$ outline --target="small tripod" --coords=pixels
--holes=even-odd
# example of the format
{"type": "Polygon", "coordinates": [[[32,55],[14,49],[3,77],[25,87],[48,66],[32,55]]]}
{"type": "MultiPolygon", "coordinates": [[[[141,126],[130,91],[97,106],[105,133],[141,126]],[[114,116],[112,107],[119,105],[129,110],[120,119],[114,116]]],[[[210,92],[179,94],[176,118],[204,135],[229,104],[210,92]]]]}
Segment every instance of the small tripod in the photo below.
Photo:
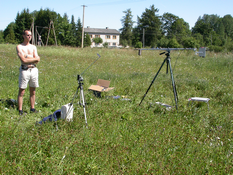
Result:
{"type": "Polygon", "coordinates": [[[140,106],[145,97],[150,89],[155,80],[159,73],[166,61],[167,65],[167,68],[166,73],[168,73],[168,68],[170,69],[170,73],[172,82],[174,97],[174,99],[176,104],[176,108],[178,111],[177,101],[178,103],[178,98],[176,88],[174,79],[171,65],[170,51],[168,48],[167,53],[165,52],[160,53],[160,55],[165,54],[166,56],[166,57],[163,62],[161,66],[155,76],[146,92],[143,97],[139,105],[140,106]]]}
{"type": "Polygon", "coordinates": [[[79,89],[80,91],[80,100],[79,102],[80,106],[83,106],[84,115],[85,119],[86,127],[88,128],[86,113],[85,103],[86,105],[85,101],[83,89],[83,80],[84,80],[81,75],[90,67],[101,57],[98,53],[97,56],[98,54],[98,58],[88,67],[79,75],[77,75],[77,78],[79,86],[78,87],[76,92],[70,105],[71,106],[72,106],[74,99],[78,93],[79,89]]]}
{"type": "Polygon", "coordinates": [[[77,77],[78,83],[79,85],[72,101],[71,106],[73,103],[74,99],[78,93],[79,89],[80,91],[80,100],[79,102],[80,106],[83,106],[84,115],[85,119],[86,127],[88,127],[86,113],[85,105],[85,101],[83,89],[83,79],[81,75],[78,75],[77,77]]]}

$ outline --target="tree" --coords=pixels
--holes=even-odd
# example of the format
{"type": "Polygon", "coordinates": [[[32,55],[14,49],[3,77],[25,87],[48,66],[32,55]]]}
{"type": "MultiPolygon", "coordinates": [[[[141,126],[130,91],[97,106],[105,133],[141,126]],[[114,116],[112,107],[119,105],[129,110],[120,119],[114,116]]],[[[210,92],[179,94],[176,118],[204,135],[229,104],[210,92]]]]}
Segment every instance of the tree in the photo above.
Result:
{"type": "MultiPolygon", "coordinates": [[[[91,39],[88,33],[85,33],[84,43],[84,47],[89,47],[91,44],[91,39]]],[[[102,41],[101,43],[104,41],[100,38],[102,41]]]]}
{"type": "Polygon", "coordinates": [[[203,37],[204,41],[204,45],[207,46],[211,44],[211,38],[209,34],[213,29],[211,27],[210,23],[206,23],[205,20],[204,20],[200,17],[199,17],[196,23],[195,22],[195,26],[192,29],[192,33],[195,34],[200,33],[203,37]]]}
{"type": "Polygon", "coordinates": [[[162,30],[164,35],[165,33],[165,36],[169,36],[168,37],[172,35],[172,31],[170,30],[172,30],[172,26],[174,22],[178,19],[180,18],[170,13],[164,13],[161,20],[162,22],[162,30]]]}
{"type": "Polygon", "coordinates": [[[191,31],[189,29],[189,24],[186,22],[181,18],[178,19],[172,24],[171,29],[171,34],[172,36],[176,36],[177,41],[180,43],[181,43],[183,38],[189,37],[191,35],[191,31]]]}
{"type": "Polygon", "coordinates": [[[137,27],[139,28],[141,36],[140,38],[142,38],[143,30],[145,30],[145,46],[155,47],[158,42],[158,41],[162,36],[162,31],[161,26],[162,24],[160,20],[160,16],[156,15],[156,12],[157,14],[159,10],[152,5],[149,10],[146,7],[145,13],[144,11],[140,18],[139,16],[138,19],[138,25],[137,27]]]}
{"type": "Polygon", "coordinates": [[[93,38],[92,41],[95,42],[96,45],[98,45],[103,42],[102,38],[98,37],[97,38],[93,38]]]}
{"type": "Polygon", "coordinates": [[[205,46],[204,42],[203,35],[199,34],[201,33],[195,33],[197,34],[193,34],[192,36],[197,42],[198,46],[202,47],[205,46]]]}
{"type": "Polygon", "coordinates": [[[16,42],[21,42],[23,41],[22,32],[26,29],[30,29],[33,19],[32,15],[29,13],[29,9],[24,9],[21,13],[17,13],[16,19],[15,22],[15,29],[14,27],[15,38],[16,42]]]}
{"type": "MultiPolygon", "coordinates": [[[[50,26],[49,26],[51,21],[53,21],[53,23],[56,33],[56,37],[59,40],[58,34],[60,31],[59,25],[58,25],[61,21],[61,17],[56,12],[52,11],[51,10],[47,8],[48,9],[42,10],[44,9],[40,9],[40,11],[36,13],[34,12],[32,13],[37,14],[37,15],[34,22],[36,27],[37,25],[38,27],[38,32],[41,36],[42,41],[45,43],[47,41],[48,35],[48,31],[50,26]]],[[[51,27],[49,37],[48,44],[54,44],[55,42],[55,37],[53,33],[53,29],[51,27]]],[[[61,41],[58,41],[59,44],[61,41]]]]}
{"type": "Polygon", "coordinates": [[[227,37],[229,37],[233,39],[233,19],[231,15],[226,15],[222,18],[222,22],[223,24],[225,29],[225,33],[227,37]]]}
{"type": "Polygon", "coordinates": [[[63,17],[63,31],[64,33],[63,38],[64,36],[63,44],[71,46],[74,46],[72,47],[76,46],[76,25],[74,21],[74,17],[72,14],[71,23],[69,23],[68,17],[66,13],[65,13],[63,17]]]}
{"type": "Polygon", "coordinates": [[[191,37],[185,37],[182,42],[184,48],[196,48],[200,47],[195,38],[191,37]]]}
{"type": "Polygon", "coordinates": [[[167,48],[168,47],[169,39],[165,36],[163,37],[162,37],[159,41],[157,46],[163,48],[167,48]]]}
{"type": "Polygon", "coordinates": [[[141,38],[140,29],[138,27],[134,27],[136,28],[133,28],[132,34],[133,33],[132,41],[132,45],[135,46],[140,40],[141,42],[141,38]]]}
{"type": "Polygon", "coordinates": [[[191,35],[191,32],[189,28],[189,24],[186,22],[181,18],[170,13],[164,13],[162,17],[162,22],[163,22],[162,26],[163,32],[168,39],[170,39],[174,37],[176,37],[176,40],[179,42],[177,43],[183,44],[182,42],[183,40],[191,35]]]}
{"type": "Polygon", "coordinates": [[[77,47],[81,47],[82,37],[82,26],[80,18],[79,17],[76,25],[76,45],[77,47]]]}
{"type": "Polygon", "coordinates": [[[0,30],[0,43],[4,43],[4,34],[2,30],[0,30]]]}
{"type": "Polygon", "coordinates": [[[225,33],[225,29],[222,18],[221,18],[216,22],[215,26],[215,30],[217,34],[223,37],[224,37],[225,33]]]}
{"type": "Polygon", "coordinates": [[[175,37],[171,38],[173,39],[170,39],[167,45],[167,47],[172,48],[179,48],[180,46],[175,37]]]}
{"type": "MultiPolygon", "coordinates": [[[[14,30],[15,28],[15,23],[13,22],[11,23],[10,23],[4,31],[3,33],[5,42],[8,43],[13,43],[11,44],[17,43],[15,36],[14,30]]],[[[22,38],[22,35],[21,36],[22,38]]]]}
{"type": "Polygon", "coordinates": [[[121,39],[120,42],[123,47],[127,47],[129,45],[127,40],[125,39],[121,39]]]}
{"type": "MultiPolygon", "coordinates": [[[[192,30],[193,35],[198,33],[202,35],[203,37],[204,45],[207,46],[214,45],[219,46],[224,45],[225,41],[224,37],[225,35],[225,28],[223,20],[219,16],[215,15],[210,15],[204,14],[203,17],[199,17],[195,25],[192,30]]],[[[233,22],[232,20],[230,23],[233,22]]]]}
{"type": "Polygon", "coordinates": [[[131,46],[132,45],[133,33],[132,33],[134,21],[131,19],[133,18],[132,13],[130,9],[125,10],[127,11],[123,11],[123,12],[125,15],[121,20],[123,27],[120,29],[121,33],[121,37],[120,35],[121,40],[121,44],[127,45],[131,46]]]}

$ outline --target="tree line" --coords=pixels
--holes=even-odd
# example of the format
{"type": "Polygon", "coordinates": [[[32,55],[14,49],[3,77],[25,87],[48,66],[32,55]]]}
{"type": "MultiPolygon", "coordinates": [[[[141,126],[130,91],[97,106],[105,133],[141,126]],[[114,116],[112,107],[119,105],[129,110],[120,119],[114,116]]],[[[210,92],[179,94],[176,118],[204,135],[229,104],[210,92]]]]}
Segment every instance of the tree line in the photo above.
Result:
{"type": "MultiPolygon", "coordinates": [[[[23,41],[22,34],[23,30],[32,28],[32,24],[34,23],[34,28],[35,36],[41,36],[42,44],[55,45],[55,39],[56,37],[57,44],[60,45],[70,46],[77,47],[81,47],[82,35],[82,26],[80,18],[75,22],[73,14],[70,22],[66,13],[62,17],[60,14],[50,10],[51,9],[40,9],[40,11],[34,11],[30,14],[29,9],[24,9],[20,14],[18,11],[15,21],[11,23],[7,26],[5,30],[0,32],[0,43],[20,43],[23,41]],[[50,25],[51,20],[53,23],[53,25],[50,25]],[[53,30],[55,31],[55,36],[53,30]],[[49,30],[50,27],[50,32],[49,30]]],[[[91,41],[89,36],[85,33],[84,43],[84,47],[91,45],[91,41]]]]}
{"type": "MultiPolygon", "coordinates": [[[[226,51],[233,51],[233,18],[230,14],[223,17],[216,15],[211,15],[205,14],[197,19],[195,25],[191,30],[189,24],[182,19],[175,15],[170,13],[164,13],[161,17],[158,13],[159,11],[153,4],[150,7],[145,9],[141,16],[137,16],[137,22],[133,21],[133,17],[131,9],[123,11],[124,15],[121,20],[122,24],[122,28],[120,30],[120,44],[125,47],[127,46],[139,48],[144,47],[155,48],[153,47],[174,48],[192,48],[207,47],[211,50],[218,52],[225,50],[226,51]]],[[[37,11],[29,12],[29,9],[24,9],[20,14],[18,11],[15,22],[10,23],[4,31],[0,31],[0,43],[18,43],[22,42],[22,31],[27,28],[30,28],[33,20],[36,32],[40,35],[43,42],[48,40],[48,44],[51,45],[55,44],[55,37],[51,31],[48,38],[48,28],[51,21],[53,22],[56,33],[57,44],[76,47],[80,47],[82,38],[82,25],[79,17],[76,23],[73,14],[70,22],[66,13],[62,17],[61,15],[48,9],[37,11]]],[[[84,47],[91,46],[91,41],[89,35],[85,33],[84,43],[84,47]]]]}

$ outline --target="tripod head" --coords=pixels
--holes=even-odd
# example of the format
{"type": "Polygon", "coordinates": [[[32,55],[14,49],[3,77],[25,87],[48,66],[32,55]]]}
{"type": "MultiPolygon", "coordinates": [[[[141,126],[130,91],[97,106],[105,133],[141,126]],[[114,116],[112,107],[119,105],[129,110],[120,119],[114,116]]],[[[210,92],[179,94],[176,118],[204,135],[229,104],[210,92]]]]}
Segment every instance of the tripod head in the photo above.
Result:
{"type": "Polygon", "coordinates": [[[77,75],[77,78],[78,82],[82,82],[84,80],[82,76],[81,75],[77,75]]]}
{"type": "Polygon", "coordinates": [[[167,53],[165,52],[160,53],[160,55],[161,55],[165,54],[167,57],[170,56],[170,50],[167,50],[167,53]]]}

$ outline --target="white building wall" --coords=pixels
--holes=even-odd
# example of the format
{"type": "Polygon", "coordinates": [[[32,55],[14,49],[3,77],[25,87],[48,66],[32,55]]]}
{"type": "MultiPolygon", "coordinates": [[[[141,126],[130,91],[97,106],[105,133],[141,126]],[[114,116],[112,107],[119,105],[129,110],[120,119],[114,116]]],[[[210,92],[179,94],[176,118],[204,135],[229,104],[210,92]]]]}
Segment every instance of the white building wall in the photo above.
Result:
{"type": "MultiPolygon", "coordinates": [[[[120,43],[119,44],[120,36],[120,35],[109,34],[107,35],[98,35],[103,41],[104,42],[98,45],[95,45],[94,41],[93,43],[92,41],[91,47],[103,47],[103,45],[105,42],[109,43],[110,48],[111,46],[114,47],[118,47],[120,43]]],[[[92,40],[92,39],[96,37],[96,34],[89,34],[91,37],[91,42],[92,40]]]]}

